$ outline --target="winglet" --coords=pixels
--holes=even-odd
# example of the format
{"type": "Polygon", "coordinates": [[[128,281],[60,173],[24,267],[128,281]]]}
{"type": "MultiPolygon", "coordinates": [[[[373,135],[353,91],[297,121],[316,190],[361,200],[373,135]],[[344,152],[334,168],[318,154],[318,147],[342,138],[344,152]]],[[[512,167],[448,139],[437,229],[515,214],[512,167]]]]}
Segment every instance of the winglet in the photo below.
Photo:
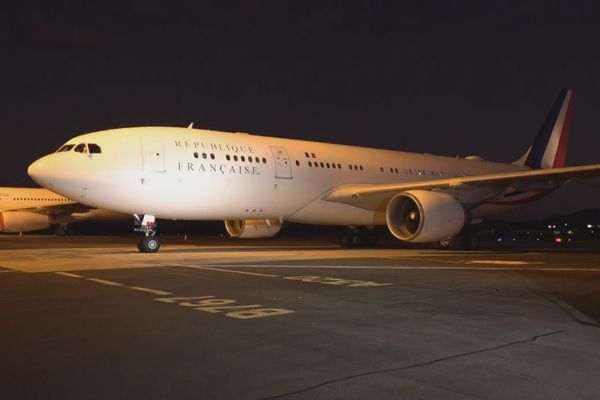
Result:
{"type": "Polygon", "coordinates": [[[192,129],[193,127],[194,122],[192,122],[188,125],[187,129],[192,129]]]}
{"type": "Polygon", "coordinates": [[[564,167],[566,163],[566,155],[572,119],[572,113],[575,96],[574,91],[569,89],[563,89],[560,93],[542,126],[533,143],[524,155],[518,160],[513,163],[516,165],[524,165],[534,169],[557,168],[564,167]]]}

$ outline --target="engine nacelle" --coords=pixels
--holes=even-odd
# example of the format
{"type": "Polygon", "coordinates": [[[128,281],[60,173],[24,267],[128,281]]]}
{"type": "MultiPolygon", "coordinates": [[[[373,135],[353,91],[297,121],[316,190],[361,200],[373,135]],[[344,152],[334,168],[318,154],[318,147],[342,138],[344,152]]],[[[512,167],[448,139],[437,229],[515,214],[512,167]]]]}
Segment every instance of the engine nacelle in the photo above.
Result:
{"type": "Polygon", "coordinates": [[[50,221],[48,216],[31,212],[10,211],[0,213],[0,232],[7,232],[11,233],[16,232],[25,232],[46,229],[50,227],[50,221]]]}
{"type": "Polygon", "coordinates": [[[249,219],[247,220],[225,220],[225,226],[228,233],[231,237],[238,238],[266,238],[275,236],[281,229],[281,223],[278,221],[268,220],[261,220],[249,219]]]}
{"type": "Polygon", "coordinates": [[[424,243],[438,241],[456,235],[464,225],[466,216],[462,205],[453,197],[443,193],[420,190],[414,190],[401,193],[391,199],[386,209],[386,221],[389,229],[396,238],[407,242],[424,243]]]}

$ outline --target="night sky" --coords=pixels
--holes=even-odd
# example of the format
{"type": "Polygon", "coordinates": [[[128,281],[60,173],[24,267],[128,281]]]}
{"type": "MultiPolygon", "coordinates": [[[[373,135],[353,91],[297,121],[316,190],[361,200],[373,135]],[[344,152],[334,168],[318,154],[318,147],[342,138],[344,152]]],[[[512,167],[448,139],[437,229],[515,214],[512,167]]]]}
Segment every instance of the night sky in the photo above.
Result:
{"type": "MultiPolygon", "coordinates": [[[[513,162],[532,141],[560,89],[567,86],[576,90],[576,104],[567,163],[573,165],[600,163],[600,46],[600,7],[593,3],[524,1],[510,2],[417,2],[285,1],[263,2],[192,1],[188,3],[143,1],[118,3],[115,7],[106,2],[14,2],[0,5],[0,72],[1,186],[35,186],[26,173],[27,165],[77,134],[103,129],[144,125],[186,126],[193,121],[196,127],[456,156],[479,155],[489,160],[513,162]]],[[[572,186],[516,213],[515,217],[537,217],[584,208],[600,208],[600,188],[572,186]]]]}

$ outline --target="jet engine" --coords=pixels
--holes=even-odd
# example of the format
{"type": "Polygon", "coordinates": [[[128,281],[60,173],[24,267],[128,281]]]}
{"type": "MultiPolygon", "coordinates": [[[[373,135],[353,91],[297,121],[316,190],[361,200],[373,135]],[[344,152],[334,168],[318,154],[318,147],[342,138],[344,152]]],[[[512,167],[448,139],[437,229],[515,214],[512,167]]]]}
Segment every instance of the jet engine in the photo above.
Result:
{"type": "Polygon", "coordinates": [[[45,229],[50,227],[50,221],[48,216],[31,212],[11,211],[0,213],[0,232],[23,232],[40,230],[45,229]]]}
{"type": "Polygon", "coordinates": [[[280,221],[248,219],[249,220],[225,220],[225,226],[228,233],[231,237],[238,238],[266,238],[275,236],[281,229],[281,225],[280,221]]]}
{"type": "Polygon", "coordinates": [[[388,228],[395,237],[403,241],[419,243],[435,242],[453,236],[460,232],[465,222],[466,215],[462,205],[453,197],[443,193],[420,190],[414,190],[401,193],[392,198],[388,204],[386,212],[386,220],[388,228]]]}

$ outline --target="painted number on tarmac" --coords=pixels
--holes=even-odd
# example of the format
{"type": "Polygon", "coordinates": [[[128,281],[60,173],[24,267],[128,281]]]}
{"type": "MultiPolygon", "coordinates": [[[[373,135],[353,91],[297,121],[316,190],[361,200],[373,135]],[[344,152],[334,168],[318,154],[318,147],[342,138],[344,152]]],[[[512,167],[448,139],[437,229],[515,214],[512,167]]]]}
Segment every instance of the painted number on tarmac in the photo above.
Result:
{"type": "Polygon", "coordinates": [[[193,297],[179,297],[157,298],[154,300],[166,303],[178,303],[180,306],[193,308],[197,310],[215,314],[224,313],[225,316],[243,320],[284,315],[296,312],[294,311],[281,308],[262,308],[260,304],[244,305],[238,305],[235,300],[215,298],[214,296],[197,296],[193,297]]]}
{"type": "Polygon", "coordinates": [[[284,279],[292,280],[296,280],[304,282],[317,283],[326,285],[330,285],[352,287],[374,287],[389,286],[393,283],[379,283],[371,281],[353,280],[329,277],[313,276],[292,276],[290,277],[285,277],[284,279]]]}

